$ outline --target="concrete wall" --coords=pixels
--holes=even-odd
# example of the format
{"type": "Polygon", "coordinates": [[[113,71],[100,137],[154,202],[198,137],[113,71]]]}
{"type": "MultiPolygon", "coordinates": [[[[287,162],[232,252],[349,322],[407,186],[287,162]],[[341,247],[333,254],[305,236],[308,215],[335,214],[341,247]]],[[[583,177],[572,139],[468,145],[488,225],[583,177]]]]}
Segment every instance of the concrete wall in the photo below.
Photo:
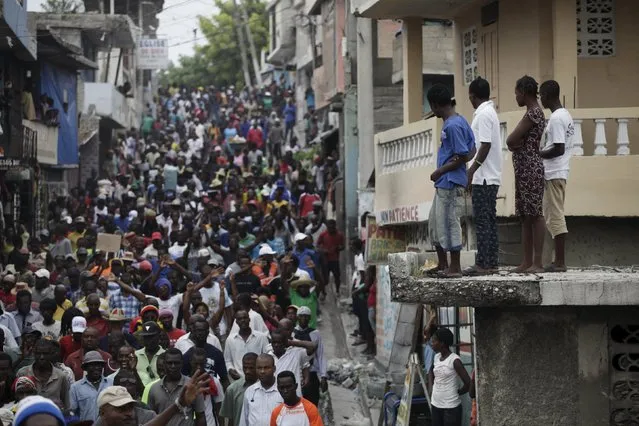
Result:
{"type": "Polygon", "coordinates": [[[477,383],[480,424],[493,426],[506,425],[530,426],[547,425],[577,425],[584,426],[609,424],[610,406],[619,403],[611,393],[611,365],[609,353],[609,325],[619,323],[626,324],[629,318],[635,318],[639,312],[638,308],[602,307],[585,307],[563,308],[475,308],[477,353],[477,383]]]}
{"type": "Polygon", "coordinates": [[[375,133],[380,132],[401,126],[403,119],[403,90],[401,86],[374,87],[374,129],[375,133]]]}
{"type": "Polygon", "coordinates": [[[639,88],[636,83],[636,71],[639,67],[639,33],[636,27],[639,16],[636,0],[615,0],[616,12],[615,16],[616,24],[615,32],[616,40],[616,55],[608,58],[578,58],[578,73],[579,77],[578,96],[580,108],[636,106],[639,93],[639,88]]]}
{"type": "MultiPolygon", "coordinates": [[[[566,246],[566,261],[569,266],[578,267],[588,267],[593,265],[616,266],[626,266],[637,264],[637,253],[639,253],[639,218],[606,218],[584,217],[567,217],[567,225],[569,230],[566,246]]],[[[515,220],[509,220],[501,223],[499,227],[500,253],[500,263],[508,265],[516,265],[520,263],[522,254],[521,249],[521,234],[519,222],[515,220]]],[[[551,261],[553,248],[552,241],[547,233],[544,248],[544,259],[547,264],[551,261]]]]}
{"type": "MultiPolygon", "coordinates": [[[[454,27],[434,22],[426,22],[422,27],[423,65],[422,64],[423,74],[442,75],[453,74],[455,65],[455,48],[454,27]]],[[[403,74],[402,45],[403,41],[401,33],[394,38],[393,47],[393,83],[399,83],[403,81],[403,74]]]]}
{"type": "MultiPolygon", "coordinates": [[[[461,33],[474,25],[478,31],[479,70],[481,75],[490,80],[499,112],[517,110],[514,94],[514,86],[517,79],[527,74],[541,81],[553,78],[553,31],[552,22],[553,0],[508,0],[499,2],[499,19],[497,23],[487,27],[481,25],[481,8],[492,0],[481,0],[475,2],[455,18],[455,75],[462,76],[461,33]],[[496,31],[495,46],[499,54],[496,71],[488,76],[482,47],[489,39],[482,40],[482,35],[496,31]]],[[[635,71],[639,66],[639,35],[635,27],[639,14],[635,0],[616,0],[615,5],[616,10],[615,19],[616,55],[605,58],[578,58],[577,108],[599,108],[636,106],[639,89],[634,83],[635,71]]],[[[458,102],[458,111],[468,118],[472,118],[472,106],[467,102],[458,102]]],[[[459,99],[465,99],[467,88],[458,77],[455,88],[459,99]]],[[[573,99],[566,99],[566,104],[573,108],[573,99]]],[[[576,46],[574,50],[565,54],[576,54],[576,46]]],[[[573,21],[565,24],[574,27],[573,21]]]]}
{"type": "Polygon", "coordinates": [[[94,169],[98,172],[98,176],[100,176],[99,151],[99,135],[96,134],[86,143],[79,148],[80,158],[80,182],[83,187],[87,179],[91,177],[91,173],[94,169]]]}

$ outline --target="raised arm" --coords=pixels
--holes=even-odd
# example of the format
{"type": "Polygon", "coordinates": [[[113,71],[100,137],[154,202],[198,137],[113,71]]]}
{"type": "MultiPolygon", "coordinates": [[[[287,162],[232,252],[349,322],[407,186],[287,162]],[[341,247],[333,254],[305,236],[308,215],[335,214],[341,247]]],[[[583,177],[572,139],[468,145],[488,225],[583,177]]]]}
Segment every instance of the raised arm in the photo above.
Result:
{"type": "Polygon", "coordinates": [[[120,279],[116,277],[111,273],[107,280],[117,283],[123,291],[127,292],[133,295],[137,299],[141,302],[144,303],[146,299],[147,295],[125,283],[120,279]]]}
{"type": "Polygon", "coordinates": [[[216,329],[221,321],[225,312],[225,284],[223,280],[219,282],[220,290],[220,294],[219,303],[217,311],[212,314],[210,321],[210,326],[212,330],[216,329]]]}

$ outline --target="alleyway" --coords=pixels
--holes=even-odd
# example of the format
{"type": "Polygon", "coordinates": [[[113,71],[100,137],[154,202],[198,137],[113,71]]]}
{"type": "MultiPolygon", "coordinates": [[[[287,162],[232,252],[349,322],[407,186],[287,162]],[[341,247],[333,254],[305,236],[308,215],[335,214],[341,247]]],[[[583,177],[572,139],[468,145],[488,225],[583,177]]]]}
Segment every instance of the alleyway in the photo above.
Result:
{"type": "MultiPolygon", "coordinates": [[[[343,312],[335,298],[335,294],[331,291],[327,299],[322,305],[322,321],[317,325],[324,341],[325,351],[330,367],[331,361],[341,360],[350,361],[349,344],[342,322],[342,318],[355,318],[343,312]]],[[[367,426],[369,423],[362,410],[362,405],[356,391],[346,388],[339,383],[329,381],[329,391],[332,409],[333,426],[367,426]]],[[[348,322],[347,327],[354,323],[348,322]]]]}

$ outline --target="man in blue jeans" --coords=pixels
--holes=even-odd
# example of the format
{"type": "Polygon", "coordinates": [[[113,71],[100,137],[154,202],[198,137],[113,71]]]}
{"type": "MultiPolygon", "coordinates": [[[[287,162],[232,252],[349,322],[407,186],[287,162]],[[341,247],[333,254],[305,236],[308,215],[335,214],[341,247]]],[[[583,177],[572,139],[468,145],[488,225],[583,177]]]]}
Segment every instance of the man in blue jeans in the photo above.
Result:
{"type": "Polygon", "coordinates": [[[437,162],[437,168],[431,175],[431,179],[434,183],[436,191],[429,217],[428,225],[430,238],[436,249],[438,257],[438,266],[429,272],[440,278],[457,278],[462,276],[460,261],[460,253],[462,246],[462,236],[460,219],[457,209],[457,197],[463,196],[467,183],[466,162],[475,155],[475,146],[473,132],[467,121],[455,112],[451,94],[449,90],[443,85],[435,85],[428,92],[427,96],[431,109],[436,116],[444,121],[441,136],[441,145],[438,151],[437,162]],[[450,265],[448,262],[446,251],[451,253],[450,265]]]}
{"type": "Polygon", "coordinates": [[[291,97],[288,102],[284,109],[283,113],[285,120],[285,141],[290,141],[289,137],[289,133],[292,134],[292,131],[295,124],[296,118],[296,107],[294,103],[294,99],[291,97]]]}

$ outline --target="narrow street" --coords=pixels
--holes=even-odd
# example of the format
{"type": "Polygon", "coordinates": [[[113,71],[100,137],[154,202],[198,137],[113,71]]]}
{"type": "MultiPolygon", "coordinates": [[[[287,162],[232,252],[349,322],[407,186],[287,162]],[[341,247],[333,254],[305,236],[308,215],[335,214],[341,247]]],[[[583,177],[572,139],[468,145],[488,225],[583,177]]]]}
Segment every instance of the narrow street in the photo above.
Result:
{"type": "MultiPolygon", "coordinates": [[[[347,308],[341,307],[340,301],[335,299],[335,293],[331,290],[325,301],[321,304],[322,313],[318,328],[323,339],[325,354],[329,367],[329,377],[331,377],[331,365],[343,362],[342,366],[350,364],[352,366],[349,370],[355,371],[355,365],[366,365],[367,361],[365,357],[359,354],[361,346],[353,347],[351,340],[346,335],[355,328],[357,322],[356,318],[348,313],[347,308]]],[[[372,413],[373,422],[366,413],[360,400],[360,388],[348,388],[337,382],[329,379],[330,410],[330,414],[325,417],[329,425],[340,426],[365,426],[377,424],[377,416],[372,413]]]]}

